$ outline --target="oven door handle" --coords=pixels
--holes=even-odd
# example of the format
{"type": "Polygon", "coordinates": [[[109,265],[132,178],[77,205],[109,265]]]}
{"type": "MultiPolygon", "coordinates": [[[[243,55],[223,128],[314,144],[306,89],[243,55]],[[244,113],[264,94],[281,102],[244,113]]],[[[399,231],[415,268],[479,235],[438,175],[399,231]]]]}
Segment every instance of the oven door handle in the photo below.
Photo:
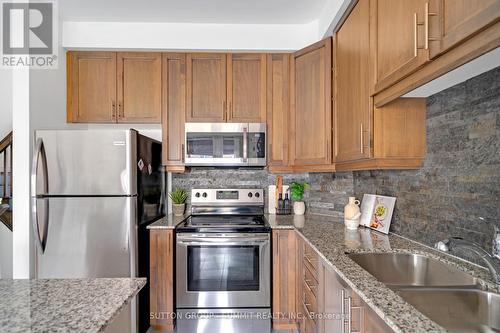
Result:
{"type": "Polygon", "coordinates": [[[247,245],[254,246],[258,246],[265,245],[266,241],[243,242],[233,242],[235,241],[227,242],[216,242],[194,241],[179,241],[178,239],[177,244],[181,245],[190,246],[249,246],[247,245]]]}
{"type": "Polygon", "coordinates": [[[270,239],[269,234],[261,235],[236,236],[227,235],[220,237],[222,236],[194,236],[190,235],[183,236],[178,234],[177,239],[181,241],[185,241],[208,242],[218,242],[222,243],[227,242],[250,242],[269,241],[270,239]]]}

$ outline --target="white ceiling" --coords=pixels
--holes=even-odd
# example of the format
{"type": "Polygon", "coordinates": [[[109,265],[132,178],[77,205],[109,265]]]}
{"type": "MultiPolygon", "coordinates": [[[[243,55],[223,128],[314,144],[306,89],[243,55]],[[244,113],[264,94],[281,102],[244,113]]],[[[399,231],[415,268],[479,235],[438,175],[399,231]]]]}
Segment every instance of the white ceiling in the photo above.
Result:
{"type": "Polygon", "coordinates": [[[62,21],[113,22],[150,22],[173,23],[216,23],[245,24],[304,24],[320,19],[329,2],[340,2],[336,0],[142,0],[61,0],[59,4],[62,21]]]}

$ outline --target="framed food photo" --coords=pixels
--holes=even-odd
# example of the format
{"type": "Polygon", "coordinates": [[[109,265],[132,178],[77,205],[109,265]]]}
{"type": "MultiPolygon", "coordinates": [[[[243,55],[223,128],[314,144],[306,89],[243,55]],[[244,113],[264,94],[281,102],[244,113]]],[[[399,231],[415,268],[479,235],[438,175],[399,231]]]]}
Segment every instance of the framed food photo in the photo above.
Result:
{"type": "Polygon", "coordinates": [[[365,194],[362,201],[361,210],[362,214],[360,224],[388,235],[396,200],[396,197],[380,196],[382,195],[365,194]]]}

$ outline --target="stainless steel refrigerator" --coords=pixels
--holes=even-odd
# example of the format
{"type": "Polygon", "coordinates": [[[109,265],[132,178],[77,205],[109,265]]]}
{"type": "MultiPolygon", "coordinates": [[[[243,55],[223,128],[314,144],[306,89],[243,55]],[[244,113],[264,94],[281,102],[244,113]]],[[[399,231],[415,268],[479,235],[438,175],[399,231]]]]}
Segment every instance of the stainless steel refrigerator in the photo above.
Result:
{"type": "MultiPolygon", "coordinates": [[[[164,215],[165,176],[161,168],[161,143],[144,136],[133,130],[43,130],[35,132],[35,145],[31,179],[32,193],[32,219],[36,249],[36,278],[149,277],[149,239],[146,226],[164,215]]],[[[131,331],[144,332],[149,325],[149,291],[147,287],[139,293],[137,306],[132,306],[130,320],[131,331]]]]}

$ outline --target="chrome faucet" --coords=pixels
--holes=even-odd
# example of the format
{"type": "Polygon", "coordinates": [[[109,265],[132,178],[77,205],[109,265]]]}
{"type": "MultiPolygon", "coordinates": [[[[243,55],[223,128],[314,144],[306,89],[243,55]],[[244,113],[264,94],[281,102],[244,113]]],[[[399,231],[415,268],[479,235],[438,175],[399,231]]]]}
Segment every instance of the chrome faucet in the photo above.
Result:
{"type": "MultiPolygon", "coordinates": [[[[497,226],[493,225],[494,229],[494,235],[492,247],[492,253],[490,254],[479,245],[473,242],[471,242],[459,237],[453,237],[440,241],[435,244],[435,248],[441,251],[446,252],[450,252],[454,250],[454,248],[466,248],[472,251],[478,255],[486,264],[494,280],[498,284],[500,284],[500,231],[497,226]]],[[[479,219],[484,220],[483,217],[479,219]]]]}

